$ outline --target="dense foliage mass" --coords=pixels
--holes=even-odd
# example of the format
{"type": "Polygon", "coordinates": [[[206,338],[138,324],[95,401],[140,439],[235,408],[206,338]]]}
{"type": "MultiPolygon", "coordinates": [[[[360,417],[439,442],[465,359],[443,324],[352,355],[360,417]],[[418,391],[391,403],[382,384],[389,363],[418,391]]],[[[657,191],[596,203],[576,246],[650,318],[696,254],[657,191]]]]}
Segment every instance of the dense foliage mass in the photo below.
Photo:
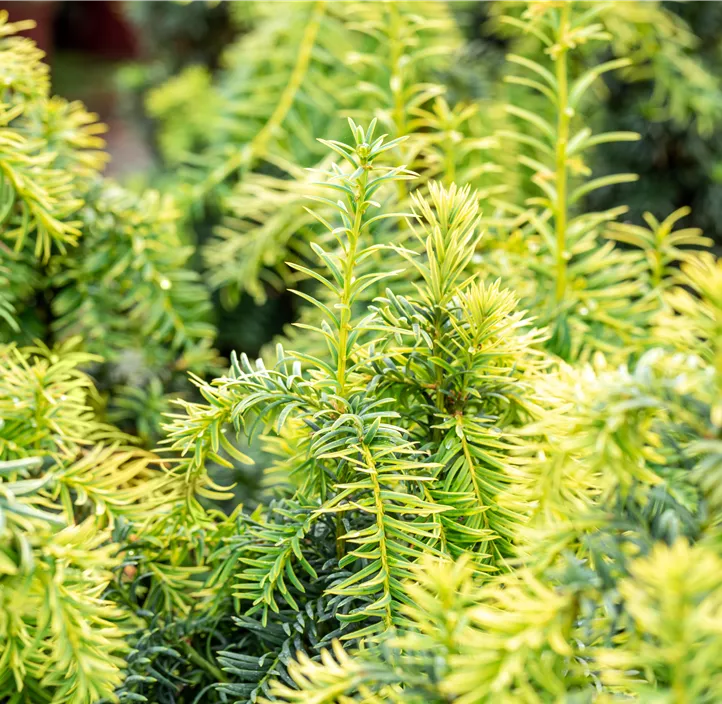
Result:
{"type": "Polygon", "coordinates": [[[675,22],[659,5],[553,2],[494,5],[498,23],[514,35],[506,104],[461,100],[450,87],[461,41],[447,3],[314,3],[274,11],[245,33],[218,84],[193,69],[154,95],[155,111],[167,119],[162,146],[173,163],[172,196],[128,191],[101,179],[100,129],[82,107],[49,96],[46,70],[35,47],[0,16],[0,69],[5,77],[0,150],[4,345],[0,348],[0,699],[11,702],[190,704],[194,702],[430,703],[639,701],[701,704],[722,699],[722,534],[722,269],[699,230],[678,226],[688,211],[645,213],[642,226],[626,219],[627,207],[592,208],[605,189],[636,189],[636,175],[595,172],[591,155],[639,139],[629,130],[599,131],[592,117],[606,76],[646,69],[659,81],[655,98],[665,104],[664,72],[654,63],[675,22]],[[226,305],[288,287],[299,300],[297,323],[257,360],[233,353],[227,371],[217,376],[206,284],[222,292],[226,305]],[[192,272],[193,248],[184,241],[199,207],[218,207],[224,219],[203,247],[206,276],[192,272]],[[188,370],[195,391],[177,400],[155,454],[138,444],[158,437],[158,416],[188,370]],[[251,455],[260,457],[261,485],[241,504],[232,479],[251,472],[251,455]],[[183,106],[190,86],[211,127],[183,106]],[[127,422],[140,439],[109,424],[127,422]]]}
{"type": "Polygon", "coordinates": [[[107,158],[102,150],[104,126],[78,102],[68,102],[49,93],[49,76],[40,52],[29,39],[14,35],[25,25],[8,23],[6,12],[0,20],[0,69],[3,77],[0,188],[0,341],[28,344],[38,337],[49,343],[81,336],[84,350],[103,358],[94,373],[102,385],[111,415],[149,439],[157,439],[160,417],[152,412],[167,392],[183,390],[188,369],[203,373],[215,368],[216,358],[211,346],[216,332],[210,322],[210,298],[207,290],[189,264],[193,249],[184,244],[179,229],[180,212],[172,196],[150,191],[138,196],[98,175],[107,158]]]}

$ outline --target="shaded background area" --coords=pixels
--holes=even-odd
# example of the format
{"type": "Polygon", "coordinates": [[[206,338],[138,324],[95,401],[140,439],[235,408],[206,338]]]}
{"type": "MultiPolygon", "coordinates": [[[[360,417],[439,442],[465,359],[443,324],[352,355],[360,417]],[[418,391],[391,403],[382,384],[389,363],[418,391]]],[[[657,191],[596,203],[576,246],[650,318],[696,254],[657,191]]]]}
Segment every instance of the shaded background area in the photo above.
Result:
{"type": "Polygon", "coordinates": [[[105,174],[122,178],[158,165],[152,126],[145,116],[143,97],[148,88],[159,84],[189,64],[199,63],[214,69],[223,50],[238,34],[238,24],[229,22],[227,5],[202,3],[182,4],[160,0],[137,2],[63,0],[41,1],[12,0],[0,4],[0,8],[9,11],[10,21],[34,20],[37,27],[22,33],[33,39],[45,53],[51,69],[53,92],[69,99],[80,99],[108,125],[107,148],[112,158],[105,174]]]}
{"type": "Polygon", "coordinates": [[[150,56],[144,50],[136,27],[130,20],[123,2],[22,2],[5,2],[1,6],[9,11],[11,21],[31,19],[37,23],[36,28],[23,33],[34,39],[46,54],[50,64],[54,92],[69,99],[80,99],[110,127],[106,137],[112,159],[107,169],[108,174],[120,177],[150,167],[152,156],[141,128],[124,102],[123,93],[118,80],[119,71],[130,62],[141,60],[150,56]]]}

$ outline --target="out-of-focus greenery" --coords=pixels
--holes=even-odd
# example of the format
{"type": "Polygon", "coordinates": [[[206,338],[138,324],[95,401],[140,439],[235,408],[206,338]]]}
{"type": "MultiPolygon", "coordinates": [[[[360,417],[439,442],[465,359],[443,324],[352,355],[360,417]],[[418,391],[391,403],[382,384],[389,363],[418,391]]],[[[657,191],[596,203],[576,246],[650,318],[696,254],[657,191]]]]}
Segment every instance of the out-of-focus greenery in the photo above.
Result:
{"type": "MultiPolygon", "coordinates": [[[[676,56],[671,44],[664,44],[672,51],[660,51],[653,75],[648,70],[640,82],[629,85],[611,80],[605,110],[600,116],[607,126],[638,131],[643,139],[634,145],[612,147],[598,157],[600,171],[627,170],[640,174],[640,187],[628,201],[632,217],[638,222],[644,210],[662,211],[666,204],[675,208],[686,206],[692,207],[691,223],[700,228],[718,244],[722,243],[722,219],[722,95],[719,90],[722,71],[722,7],[717,3],[691,2],[673,2],[664,4],[670,11],[686,22],[690,32],[686,41],[692,47],[688,57],[676,56]],[[651,83],[659,79],[660,87],[655,89],[651,83]],[[659,108],[666,97],[668,109],[659,108]]],[[[604,207],[620,194],[611,190],[595,203],[595,207],[604,207]]]]}

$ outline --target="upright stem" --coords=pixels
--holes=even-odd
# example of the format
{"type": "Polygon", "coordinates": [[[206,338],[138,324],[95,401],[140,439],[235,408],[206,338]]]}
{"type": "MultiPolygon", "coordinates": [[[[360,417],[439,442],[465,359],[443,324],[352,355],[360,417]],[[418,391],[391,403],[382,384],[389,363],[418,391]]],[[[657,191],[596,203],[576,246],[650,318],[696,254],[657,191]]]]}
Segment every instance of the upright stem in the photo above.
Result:
{"type": "Polygon", "coordinates": [[[362,449],[367,468],[370,470],[369,475],[372,483],[375,505],[375,514],[379,536],[379,550],[378,554],[381,565],[382,577],[382,585],[384,596],[388,597],[384,609],[383,619],[385,628],[389,629],[393,625],[391,603],[390,567],[387,550],[385,530],[385,509],[381,486],[378,479],[378,473],[374,459],[367,445],[363,444],[362,449]]]}
{"type": "Polygon", "coordinates": [[[567,270],[568,258],[566,250],[567,212],[567,157],[571,112],[568,103],[568,74],[566,37],[569,29],[570,13],[570,3],[563,3],[560,15],[560,22],[557,39],[559,50],[555,60],[558,102],[556,154],[556,200],[554,213],[556,234],[556,301],[560,302],[564,297],[567,285],[567,270]]]}
{"type": "MultiPolygon", "coordinates": [[[[438,364],[434,364],[435,370],[435,407],[440,414],[445,413],[445,402],[443,390],[444,372],[442,366],[438,364]]],[[[440,343],[442,334],[441,328],[442,326],[440,305],[438,305],[435,318],[434,329],[433,352],[435,357],[442,358],[443,354],[440,343]]],[[[432,438],[435,443],[439,443],[441,439],[442,430],[436,426],[432,431],[432,438]]]]}
{"type": "MultiPolygon", "coordinates": [[[[364,213],[370,165],[365,159],[361,159],[361,166],[363,170],[358,180],[355,198],[354,219],[351,227],[347,232],[348,243],[343,264],[343,288],[339,304],[340,310],[339,323],[337,377],[338,395],[343,397],[346,391],[348,351],[348,339],[351,328],[351,321],[352,289],[356,257],[364,213]]],[[[346,532],[342,523],[341,514],[336,514],[336,548],[337,558],[341,559],[346,553],[346,544],[342,537],[346,532]]]]}
{"type": "Polygon", "coordinates": [[[297,94],[307,74],[320,25],[326,10],[326,0],[316,0],[298,49],[296,62],[277,104],[267,121],[251,141],[243,149],[239,149],[232,157],[210,173],[203,183],[194,192],[195,198],[200,199],[216,186],[242,167],[251,168],[266,155],[268,143],[273,134],[282,124],[293,106],[297,94]]]}
{"type": "Polygon", "coordinates": [[[404,56],[404,48],[401,34],[401,20],[397,6],[392,2],[389,7],[391,63],[390,87],[393,98],[393,119],[396,130],[396,137],[407,134],[403,73],[404,71],[401,61],[404,56]]]}
{"type": "MultiPolygon", "coordinates": [[[[481,510],[480,513],[481,521],[485,529],[490,530],[489,518],[486,509],[489,508],[489,503],[485,501],[484,495],[480,486],[476,471],[476,466],[470,450],[462,422],[461,417],[457,417],[457,435],[461,438],[463,455],[468,468],[468,473],[471,480],[475,496],[477,503],[481,510]]],[[[479,544],[477,549],[481,552],[485,552],[489,546],[489,542],[485,541],[479,544]]],[[[496,546],[492,546],[493,551],[496,546]]]]}
{"type": "Polygon", "coordinates": [[[340,316],[337,372],[338,392],[340,396],[344,395],[346,387],[346,376],[348,352],[348,336],[351,329],[351,290],[355,265],[356,253],[363,219],[364,205],[366,198],[366,188],[368,180],[368,171],[367,164],[363,163],[364,170],[358,181],[358,191],[356,197],[354,220],[351,228],[348,232],[348,246],[345,257],[343,274],[344,282],[340,305],[340,316]]]}
{"type": "MultiPolygon", "coordinates": [[[[408,130],[405,97],[406,83],[404,74],[406,70],[403,59],[407,58],[405,51],[405,39],[402,33],[404,29],[403,19],[400,14],[399,9],[396,3],[392,2],[388,5],[389,11],[390,77],[390,86],[393,102],[392,114],[395,130],[395,139],[409,134],[408,130]]],[[[401,180],[396,183],[399,202],[403,202],[407,194],[406,182],[401,180]]],[[[403,153],[403,148],[399,146],[399,159],[401,163],[406,163],[403,153]]],[[[399,221],[399,227],[404,227],[404,219],[399,221]]]]}
{"type": "Polygon", "coordinates": [[[191,662],[198,666],[202,669],[218,682],[226,682],[227,678],[221,670],[198,653],[189,642],[181,639],[179,642],[191,662]]]}
{"type": "Polygon", "coordinates": [[[320,25],[326,9],[326,1],[318,0],[315,4],[298,49],[297,60],[289,79],[271,116],[251,142],[254,154],[264,154],[269,139],[273,133],[284,121],[293,106],[297,94],[307,74],[320,25]]]}

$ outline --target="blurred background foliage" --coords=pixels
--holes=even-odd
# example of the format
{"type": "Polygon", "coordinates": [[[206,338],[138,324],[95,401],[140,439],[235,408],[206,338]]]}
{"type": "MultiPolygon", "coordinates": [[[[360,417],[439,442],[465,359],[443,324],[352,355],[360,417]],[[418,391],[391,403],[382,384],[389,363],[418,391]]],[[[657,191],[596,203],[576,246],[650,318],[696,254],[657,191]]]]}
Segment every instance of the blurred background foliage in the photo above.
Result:
{"type": "MultiPolygon", "coordinates": [[[[635,145],[619,144],[600,151],[593,171],[639,173],[641,185],[621,199],[629,202],[633,221],[640,222],[643,210],[668,211],[687,205],[693,209],[689,224],[701,228],[718,243],[722,241],[722,6],[718,2],[659,2],[667,14],[664,26],[651,25],[661,17],[652,11],[659,3],[616,3],[612,12],[618,14],[613,52],[618,55],[633,55],[640,65],[631,69],[626,81],[617,76],[607,76],[605,109],[596,114],[597,128],[636,131],[643,136],[635,145]]],[[[119,70],[117,86],[126,99],[132,94],[143,96],[132,104],[140,108],[134,120],[151,120],[152,143],[160,165],[177,163],[184,153],[203,149],[212,138],[206,128],[219,104],[211,97],[232,83],[233,70],[243,70],[244,57],[234,50],[234,44],[265,20],[264,5],[272,9],[279,3],[186,3],[145,2],[125,4],[126,13],[148,58],[119,70]],[[178,109],[191,104],[197,109],[191,112],[178,109]],[[181,76],[166,83],[184,69],[181,76]]],[[[450,4],[465,41],[444,78],[450,103],[465,99],[496,100],[500,98],[504,55],[510,48],[509,32],[493,20],[500,7],[511,3],[455,1],[450,4]]],[[[593,207],[602,211],[620,201],[619,193],[613,189],[600,192],[593,207]]],[[[291,10],[300,18],[312,3],[300,2],[291,10]]]]}
{"type": "MultiPolygon", "coordinates": [[[[631,130],[642,134],[640,142],[615,144],[595,153],[594,173],[632,172],[640,175],[640,187],[619,192],[624,186],[603,189],[590,197],[589,209],[605,210],[625,201],[630,205],[629,221],[641,224],[643,212],[664,213],[687,205],[693,210],[687,225],[699,227],[717,243],[722,242],[722,89],[719,78],[722,65],[722,7],[719,3],[689,2],[660,3],[667,15],[656,13],[657,3],[617,3],[610,14],[618,14],[613,51],[621,56],[631,52],[639,65],[629,70],[628,80],[607,76],[605,109],[593,115],[596,130],[631,130]]],[[[152,131],[157,151],[167,165],[181,160],[184,152],[202,151],[219,104],[212,98],[233,84],[233,71],[245,66],[244,55],[234,51],[232,40],[226,53],[219,50],[221,42],[235,35],[237,42],[258,23],[264,12],[250,3],[206,5],[194,2],[194,16],[178,7],[161,3],[130,3],[128,11],[150,47],[159,47],[156,62],[121,71],[124,86],[145,93],[143,118],[156,116],[152,131]],[[186,55],[175,53],[168,60],[162,48],[190,33],[204,34],[208,54],[200,61],[196,43],[186,40],[186,55]],[[172,75],[186,64],[180,77],[165,83],[162,76],[172,75]],[[204,110],[182,110],[184,101],[204,110]],[[189,125],[188,114],[195,116],[189,125]]],[[[450,103],[473,99],[491,104],[503,98],[506,87],[502,81],[505,53],[511,48],[509,35],[494,19],[500,7],[511,3],[455,2],[450,4],[465,40],[443,77],[450,103]]],[[[221,349],[235,348],[253,352],[277,329],[268,325],[270,317],[294,315],[289,301],[275,296],[253,316],[259,325],[252,325],[241,337],[229,335],[221,325],[221,349]]],[[[295,6],[293,11],[301,17],[305,9],[295,6]]],[[[246,296],[244,309],[251,304],[246,296]]]]}
{"type": "MultiPolygon", "coordinates": [[[[634,130],[642,135],[640,142],[613,144],[595,154],[594,172],[609,173],[632,172],[640,175],[640,186],[619,193],[619,187],[598,191],[589,207],[602,211],[622,201],[630,204],[630,221],[641,224],[643,211],[668,212],[687,205],[693,210],[687,225],[700,228],[717,243],[722,242],[722,7],[718,2],[660,2],[667,14],[664,26],[658,25],[660,15],[651,12],[659,3],[617,3],[614,10],[618,15],[613,52],[621,56],[631,52],[640,65],[631,69],[626,81],[615,74],[606,77],[605,109],[594,115],[596,129],[634,130]]],[[[212,98],[232,85],[233,71],[243,71],[244,56],[233,47],[265,21],[264,6],[273,8],[278,3],[186,3],[144,2],[123,5],[143,53],[143,60],[119,68],[116,85],[126,107],[133,106],[132,120],[144,124],[161,173],[189,152],[203,151],[214,130],[206,129],[218,116],[218,101],[212,98]],[[182,109],[193,103],[194,111],[182,109]]],[[[465,40],[443,78],[449,103],[472,99],[492,102],[503,97],[504,54],[510,49],[509,33],[493,19],[503,3],[458,1],[450,4],[465,40]]],[[[245,337],[220,341],[223,350],[239,346],[252,353],[275,330],[262,310],[258,313],[259,324],[244,332],[245,337]]],[[[291,11],[301,18],[311,2],[295,3],[291,11]]],[[[288,316],[293,312],[281,304],[273,313],[288,316]]]]}

